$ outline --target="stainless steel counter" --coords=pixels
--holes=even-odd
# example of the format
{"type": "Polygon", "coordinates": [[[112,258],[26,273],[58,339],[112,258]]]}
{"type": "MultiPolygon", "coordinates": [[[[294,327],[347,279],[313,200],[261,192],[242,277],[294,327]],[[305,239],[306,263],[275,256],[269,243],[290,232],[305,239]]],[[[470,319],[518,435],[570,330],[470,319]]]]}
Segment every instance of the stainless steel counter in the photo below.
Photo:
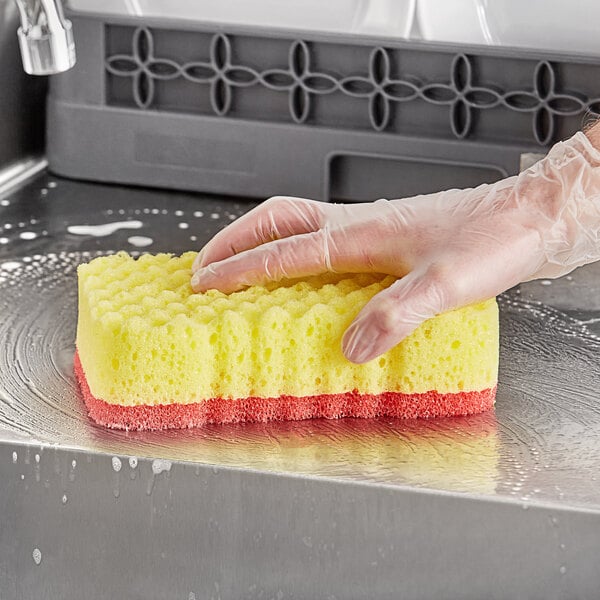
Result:
{"type": "Polygon", "coordinates": [[[0,202],[0,517],[0,598],[6,598],[309,598],[596,598],[600,577],[597,567],[600,530],[600,266],[586,266],[564,279],[523,284],[501,296],[501,365],[496,411],[474,417],[418,421],[352,419],[217,426],[162,433],[130,433],[104,430],[89,422],[72,374],[76,314],[76,265],[98,254],[117,250],[178,252],[198,248],[219,229],[254,205],[230,199],[71,182],[45,175],[0,202]]]}

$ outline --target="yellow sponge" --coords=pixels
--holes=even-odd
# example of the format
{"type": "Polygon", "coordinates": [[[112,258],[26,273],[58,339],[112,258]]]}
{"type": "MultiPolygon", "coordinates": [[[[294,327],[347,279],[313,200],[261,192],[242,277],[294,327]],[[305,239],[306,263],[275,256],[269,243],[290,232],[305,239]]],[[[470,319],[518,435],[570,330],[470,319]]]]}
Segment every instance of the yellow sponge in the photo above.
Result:
{"type": "Polygon", "coordinates": [[[98,258],[79,267],[79,310],[76,369],[92,416],[110,427],[151,428],[191,426],[208,421],[255,420],[355,414],[394,414],[400,416],[425,416],[479,412],[493,405],[498,363],[498,313],[495,299],[437,316],[423,324],[406,340],[381,357],[361,366],[348,362],[341,353],[341,335],[369,299],[394,281],[392,277],[372,274],[330,275],[251,288],[227,296],[215,290],[195,295],[190,287],[191,267],[196,254],[191,251],[177,258],[169,254],[145,255],[136,260],[124,253],[98,258]]]}

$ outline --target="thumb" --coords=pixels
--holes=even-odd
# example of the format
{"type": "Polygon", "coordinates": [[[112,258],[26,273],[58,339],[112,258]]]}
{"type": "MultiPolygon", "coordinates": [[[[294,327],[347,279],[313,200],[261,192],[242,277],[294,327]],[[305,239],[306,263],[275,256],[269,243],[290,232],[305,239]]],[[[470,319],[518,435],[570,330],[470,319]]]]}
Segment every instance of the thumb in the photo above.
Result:
{"type": "Polygon", "coordinates": [[[424,321],[454,307],[449,304],[450,286],[440,277],[425,273],[413,271],[372,298],[363,308],[344,334],[342,342],[342,351],[350,361],[357,363],[365,363],[389,350],[407,336],[424,321]]]}

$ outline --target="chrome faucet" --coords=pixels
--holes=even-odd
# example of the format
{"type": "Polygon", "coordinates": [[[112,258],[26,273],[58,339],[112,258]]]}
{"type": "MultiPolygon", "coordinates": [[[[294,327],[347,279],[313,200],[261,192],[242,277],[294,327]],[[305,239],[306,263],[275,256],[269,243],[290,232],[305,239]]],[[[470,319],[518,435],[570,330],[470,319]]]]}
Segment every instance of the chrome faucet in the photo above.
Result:
{"type": "Polygon", "coordinates": [[[18,35],[24,71],[33,75],[47,75],[62,72],[71,68],[75,63],[75,49],[71,22],[64,17],[61,0],[16,0],[20,15],[21,26],[18,30],[18,35]]]}

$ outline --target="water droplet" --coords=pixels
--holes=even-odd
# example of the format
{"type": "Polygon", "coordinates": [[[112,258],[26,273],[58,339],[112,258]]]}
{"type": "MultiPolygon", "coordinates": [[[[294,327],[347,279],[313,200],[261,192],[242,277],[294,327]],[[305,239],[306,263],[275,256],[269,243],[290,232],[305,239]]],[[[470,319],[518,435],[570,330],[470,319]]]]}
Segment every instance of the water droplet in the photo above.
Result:
{"type": "Polygon", "coordinates": [[[130,236],[127,241],[132,245],[138,247],[144,247],[148,246],[152,244],[154,240],[152,238],[144,236],[130,236]]]}
{"type": "Polygon", "coordinates": [[[48,188],[56,188],[58,184],[54,181],[49,181],[47,185],[48,188]]]}
{"type": "Polygon", "coordinates": [[[182,222],[178,224],[178,227],[181,229],[188,229],[189,226],[188,223],[182,222]]]}
{"type": "Polygon", "coordinates": [[[12,224],[8,223],[7,222],[4,226],[5,229],[8,230],[12,229],[12,224]]]}
{"type": "Polygon", "coordinates": [[[204,216],[204,213],[201,211],[195,211],[193,214],[194,217],[199,218],[200,218],[204,216]]]}
{"type": "Polygon", "coordinates": [[[134,469],[137,467],[138,463],[138,459],[135,457],[130,457],[128,463],[129,461],[129,464],[130,468],[134,469]]]}
{"type": "Polygon", "coordinates": [[[566,566],[562,565],[559,570],[560,574],[562,575],[566,574],[567,570],[566,566]]]}
{"type": "Polygon", "coordinates": [[[121,469],[122,467],[122,463],[121,461],[118,457],[114,456],[112,458],[112,467],[114,471],[118,473],[121,469]]]}
{"type": "Polygon", "coordinates": [[[62,497],[62,504],[66,504],[68,500],[67,496],[65,493],[62,497]]]}
{"type": "Polygon", "coordinates": [[[197,236],[193,235],[191,237],[190,235],[190,240],[194,242],[198,241],[197,240],[197,236]]]}
{"type": "Polygon", "coordinates": [[[74,469],[75,469],[77,465],[77,461],[74,459],[73,458],[71,465],[73,470],[74,469]]]}
{"type": "Polygon", "coordinates": [[[36,565],[40,564],[42,560],[42,555],[41,551],[37,548],[35,548],[32,553],[32,557],[36,565]]]}
{"type": "Polygon", "coordinates": [[[20,233],[19,237],[24,240],[33,240],[33,239],[37,238],[37,234],[35,232],[29,231],[25,231],[20,233]]]}
{"type": "Polygon", "coordinates": [[[25,479],[25,475],[23,474],[20,475],[21,480],[24,480],[25,479]]]}
{"type": "Polygon", "coordinates": [[[220,215],[217,213],[211,213],[210,218],[216,220],[220,218],[220,215]]]}
{"type": "Polygon", "coordinates": [[[10,202],[7,200],[4,200],[0,201],[0,206],[1,206],[5,207],[10,205],[10,202]]]}
{"type": "Polygon", "coordinates": [[[48,194],[48,189],[44,188],[40,190],[40,194],[43,196],[44,196],[48,194]]]}
{"type": "Polygon", "coordinates": [[[551,280],[541,280],[540,283],[541,285],[546,286],[550,286],[552,284],[551,280]]]}
{"type": "Polygon", "coordinates": [[[190,592],[188,598],[188,600],[196,600],[196,596],[194,592],[190,592]]]}
{"type": "Polygon", "coordinates": [[[559,546],[560,550],[565,550],[566,547],[564,543],[561,543],[559,546]]]}
{"type": "Polygon", "coordinates": [[[153,474],[151,478],[148,481],[147,490],[146,488],[146,493],[149,497],[151,495],[153,490],[156,478],[157,477],[153,474]]]}
{"type": "Polygon", "coordinates": [[[151,211],[151,213],[157,215],[155,214],[159,214],[159,209],[155,208],[154,207],[151,211]]]}
{"type": "Polygon", "coordinates": [[[34,456],[35,462],[39,464],[40,460],[40,456],[39,454],[35,454],[35,458],[34,456]]]}
{"type": "Polygon", "coordinates": [[[5,237],[1,237],[0,240],[0,244],[7,244],[9,243],[9,239],[5,237]]]}
{"type": "Polygon", "coordinates": [[[13,451],[12,455],[12,459],[13,463],[16,463],[18,459],[18,456],[17,452],[13,451]]]}
{"type": "Polygon", "coordinates": [[[184,212],[180,210],[176,210],[174,214],[176,215],[174,216],[183,216],[184,212]]]}

